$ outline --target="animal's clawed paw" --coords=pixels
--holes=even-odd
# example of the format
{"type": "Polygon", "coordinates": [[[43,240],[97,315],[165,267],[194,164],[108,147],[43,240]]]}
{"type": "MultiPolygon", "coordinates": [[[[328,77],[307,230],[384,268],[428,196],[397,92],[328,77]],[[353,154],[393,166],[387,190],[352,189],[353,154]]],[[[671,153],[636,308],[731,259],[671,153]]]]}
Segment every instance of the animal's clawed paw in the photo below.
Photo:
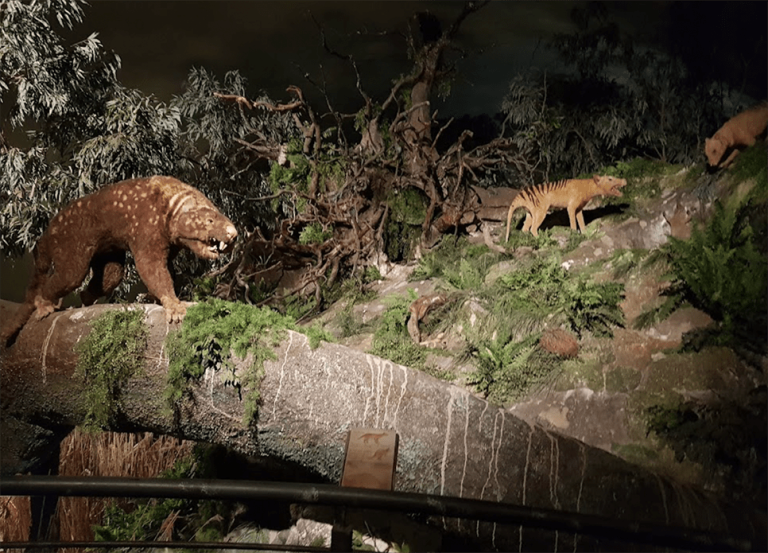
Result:
{"type": "Polygon", "coordinates": [[[33,313],[30,318],[33,321],[37,322],[43,319],[55,311],[55,308],[53,304],[46,304],[38,305],[36,310],[33,313]]]}
{"type": "Polygon", "coordinates": [[[165,316],[168,324],[181,323],[186,313],[187,306],[177,300],[174,302],[164,302],[163,306],[165,310],[165,316]]]}

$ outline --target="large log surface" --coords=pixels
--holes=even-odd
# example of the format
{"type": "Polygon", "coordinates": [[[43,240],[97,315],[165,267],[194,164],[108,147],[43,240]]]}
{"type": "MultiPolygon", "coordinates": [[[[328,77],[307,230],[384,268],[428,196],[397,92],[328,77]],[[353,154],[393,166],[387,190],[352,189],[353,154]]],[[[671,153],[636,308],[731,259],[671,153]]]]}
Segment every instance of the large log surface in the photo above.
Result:
{"type": "MultiPolygon", "coordinates": [[[[186,403],[175,420],[162,400],[168,361],[164,354],[164,340],[170,328],[159,305],[129,306],[144,310],[150,333],[143,371],[124,386],[122,398],[123,430],[143,430],[224,445],[246,455],[263,456],[300,465],[334,484],[340,480],[346,432],[353,427],[394,429],[401,437],[394,489],[482,499],[720,532],[765,543],[765,513],[746,512],[711,495],[630,464],[609,453],[527,423],[460,388],[392,362],[339,345],[324,343],[313,351],[304,335],[290,331],[276,351],[278,358],[265,364],[265,376],[261,386],[261,405],[256,425],[243,426],[243,404],[234,388],[225,386],[217,373],[209,372],[194,388],[194,401],[186,403]]],[[[83,410],[78,397],[84,383],[73,375],[76,363],[75,345],[89,330],[89,322],[106,310],[124,308],[107,304],[59,312],[24,327],[13,347],[3,353],[0,383],[2,474],[33,471],[57,445],[64,431],[82,422],[83,410]]],[[[449,531],[477,537],[500,548],[593,548],[585,537],[448,519],[441,522],[449,531]]],[[[0,301],[0,316],[16,305],[0,301]]]]}

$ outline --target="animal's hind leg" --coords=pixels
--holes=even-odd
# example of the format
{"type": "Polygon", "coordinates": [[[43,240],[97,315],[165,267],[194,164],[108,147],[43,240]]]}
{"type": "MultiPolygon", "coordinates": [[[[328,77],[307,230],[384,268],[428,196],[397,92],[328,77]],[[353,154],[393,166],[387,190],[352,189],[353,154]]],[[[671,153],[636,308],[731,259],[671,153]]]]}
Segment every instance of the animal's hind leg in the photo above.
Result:
{"type": "Polygon", "coordinates": [[[51,268],[52,270],[32,300],[36,308],[33,318],[38,321],[54,311],[56,305],[60,305],[60,300],[73,291],[82,283],[88,273],[91,254],[87,252],[78,252],[67,256],[61,253],[54,259],[51,268]]]}
{"type": "Polygon", "coordinates": [[[92,260],[90,266],[93,272],[91,279],[88,286],[80,295],[82,304],[86,306],[94,304],[98,298],[105,296],[109,296],[117,287],[123,279],[125,271],[125,262],[126,256],[125,251],[115,251],[95,255],[92,260]]]}
{"type": "Polygon", "coordinates": [[[544,212],[535,214],[533,217],[533,221],[531,227],[531,232],[534,237],[538,237],[538,230],[547,214],[545,210],[544,212]]]}
{"type": "Polygon", "coordinates": [[[530,212],[526,211],[526,214],[523,226],[522,228],[522,232],[526,232],[530,230],[533,220],[533,218],[530,212]]]}

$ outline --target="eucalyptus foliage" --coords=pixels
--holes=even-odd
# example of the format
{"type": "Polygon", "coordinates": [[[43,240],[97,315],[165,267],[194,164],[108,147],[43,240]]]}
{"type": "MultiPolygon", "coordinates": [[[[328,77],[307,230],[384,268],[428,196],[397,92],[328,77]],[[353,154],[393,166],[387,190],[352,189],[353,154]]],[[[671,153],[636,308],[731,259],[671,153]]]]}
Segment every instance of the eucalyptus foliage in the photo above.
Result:
{"type": "Polygon", "coordinates": [[[526,183],[572,177],[623,160],[646,157],[673,163],[691,164],[702,157],[704,137],[709,136],[726,118],[722,90],[713,83],[702,83],[693,79],[681,59],[659,52],[638,48],[611,23],[604,11],[588,6],[582,11],[574,10],[578,30],[570,34],[558,34],[547,44],[571,70],[545,73],[538,71],[518,74],[510,83],[508,92],[501,104],[505,117],[503,129],[529,161],[526,167],[517,166],[518,179],[526,183]]]}
{"type": "MultiPolygon", "coordinates": [[[[172,105],[178,108],[182,121],[179,145],[182,155],[179,172],[187,182],[199,188],[237,224],[249,228],[261,225],[270,226],[274,219],[273,208],[280,209],[279,205],[256,199],[272,194],[267,163],[258,156],[245,154],[239,141],[253,134],[261,138],[262,144],[285,144],[299,136],[299,130],[290,114],[273,112],[262,106],[250,110],[236,103],[224,101],[214,93],[249,98],[246,79],[236,71],[227,71],[222,82],[204,68],[191,68],[183,94],[173,99],[172,105]]],[[[275,103],[263,94],[253,101],[269,104],[275,103]]]]}
{"type": "MultiPolygon", "coordinates": [[[[36,2],[5,0],[0,11],[0,100],[3,106],[0,134],[0,251],[15,256],[31,250],[54,214],[70,201],[119,180],[162,174],[174,176],[202,190],[238,227],[249,229],[274,223],[274,205],[254,199],[270,194],[268,165],[260,156],[248,154],[237,141],[254,134],[273,144],[285,143],[298,136],[298,128],[290,115],[272,112],[261,106],[251,110],[213,95],[217,93],[247,96],[245,80],[236,72],[228,72],[221,83],[204,69],[191,69],[184,92],[168,103],[123,86],[117,77],[121,58],[103,48],[95,33],[71,45],[64,42],[63,31],[75,31],[86,15],[86,2],[79,0],[52,0],[36,2]]],[[[211,265],[183,255],[176,263],[190,277],[211,265]]],[[[125,292],[137,276],[130,270],[121,291],[125,292]]],[[[263,95],[257,100],[273,103],[263,95]]]]}

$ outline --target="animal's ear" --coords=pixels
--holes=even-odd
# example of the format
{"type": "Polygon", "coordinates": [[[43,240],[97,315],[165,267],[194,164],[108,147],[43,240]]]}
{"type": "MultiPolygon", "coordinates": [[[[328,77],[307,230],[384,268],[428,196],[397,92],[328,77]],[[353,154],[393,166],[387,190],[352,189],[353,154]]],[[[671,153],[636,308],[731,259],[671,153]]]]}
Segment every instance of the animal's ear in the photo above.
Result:
{"type": "Polygon", "coordinates": [[[599,183],[600,179],[600,176],[596,174],[594,174],[593,177],[593,179],[595,183],[599,183]]]}

